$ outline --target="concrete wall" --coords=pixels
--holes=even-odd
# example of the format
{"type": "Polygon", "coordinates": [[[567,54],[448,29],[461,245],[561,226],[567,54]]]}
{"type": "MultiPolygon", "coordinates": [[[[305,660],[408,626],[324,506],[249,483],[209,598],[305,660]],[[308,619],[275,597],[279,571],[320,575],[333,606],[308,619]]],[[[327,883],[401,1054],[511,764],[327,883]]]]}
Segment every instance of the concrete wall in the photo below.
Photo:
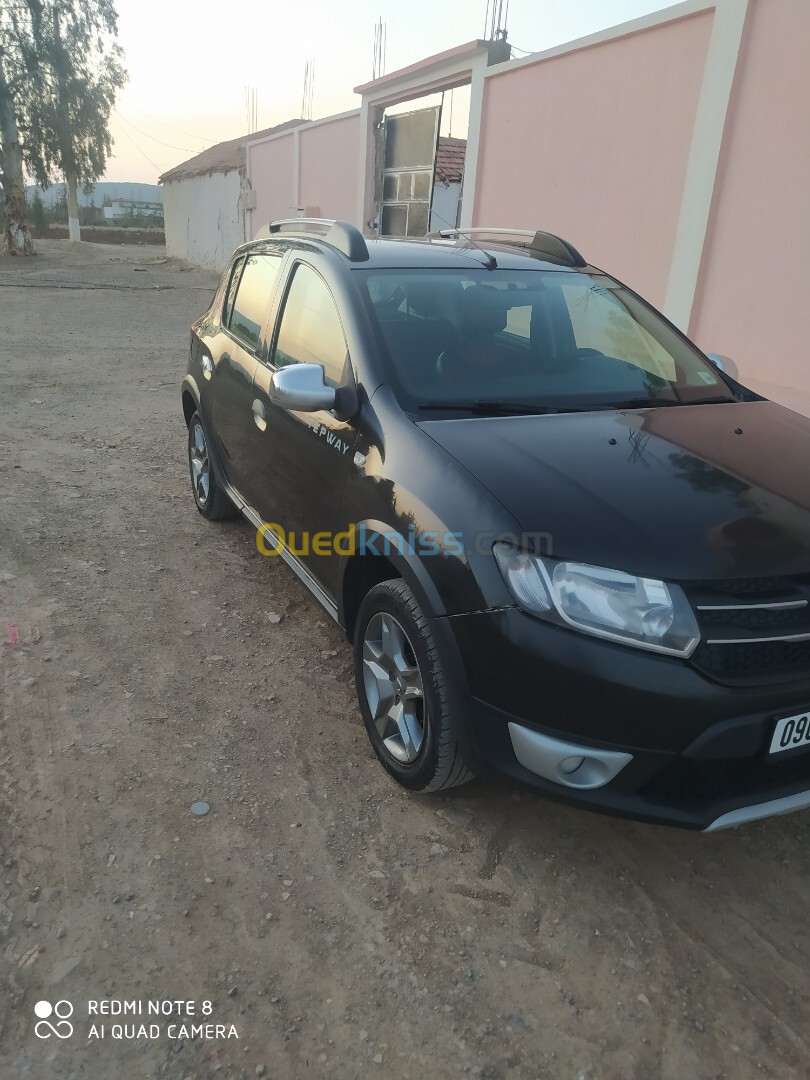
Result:
{"type": "Polygon", "coordinates": [[[810,407],[810,357],[805,312],[810,294],[810,139],[810,4],[794,0],[752,0],[728,117],[714,201],[704,252],[699,286],[690,331],[704,348],[735,357],[743,375],[766,391],[776,386],[802,389],[810,407]]]}
{"type": "Polygon", "coordinates": [[[354,220],[359,180],[359,112],[353,112],[313,122],[282,134],[247,144],[248,175],[257,201],[249,219],[250,235],[275,218],[295,217],[300,207],[310,216],[354,220]]]}
{"type": "Polygon", "coordinates": [[[251,144],[246,147],[248,176],[255,195],[255,205],[248,218],[248,238],[252,237],[262,226],[275,219],[295,217],[298,204],[296,189],[295,142],[294,132],[288,132],[262,142],[251,144]]]}
{"type": "Polygon", "coordinates": [[[305,208],[310,215],[348,220],[352,220],[356,207],[359,178],[359,144],[360,130],[359,112],[330,121],[308,125],[299,131],[300,162],[299,181],[299,205],[305,208]]]}
{"type": "Polygon", "coordinates": [[[216,173],[168,182],[163,186],[166,242],[167,253],[197,265],[222,270],[235,247],[244,242],[244,224],[239,210],[240,176],[238,169],[225,173],[216,173]]]}
{"type": "Polygon", "coordinates": [[[663,305],[681,201],[687,162],[713,17],[710,11],[590,46],[509,67],[486,79],[473,224],[541,228],[561,235],[580,248],[589,261],[607,268],[658,305],[663,305]]]}

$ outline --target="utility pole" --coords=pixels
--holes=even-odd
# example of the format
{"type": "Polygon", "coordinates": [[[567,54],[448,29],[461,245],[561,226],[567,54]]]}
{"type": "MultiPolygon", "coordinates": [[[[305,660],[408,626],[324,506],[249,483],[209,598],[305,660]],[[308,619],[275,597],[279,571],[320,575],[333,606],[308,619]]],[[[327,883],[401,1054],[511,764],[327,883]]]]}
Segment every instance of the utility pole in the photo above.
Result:
{"type": "Polygon", "coordinates": [[[78,182],[74,160],[72,136],[68,109],[67,90],[65,83],[65,68],[58,9],[55,5],[53,12],[54,57],[57,80],[57,110],[58,130],[61,154],[65,177],[68,214],[68,235],[70,241],[76,242],[81,241],[78,198],[77,193],[78,182]]]}

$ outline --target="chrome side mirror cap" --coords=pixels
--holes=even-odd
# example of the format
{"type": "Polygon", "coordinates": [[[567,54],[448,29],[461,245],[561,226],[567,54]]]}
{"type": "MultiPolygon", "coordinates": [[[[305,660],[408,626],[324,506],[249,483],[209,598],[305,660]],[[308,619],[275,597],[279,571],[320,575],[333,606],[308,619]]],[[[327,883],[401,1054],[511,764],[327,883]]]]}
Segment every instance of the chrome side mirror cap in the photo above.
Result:
{"type": "Polygon", "coordinates": [[[737,366],[731,358],[720,354],[708,353],[706,357],[721,371],[728,375],[733,379],[738,380],[739,374],[737,366]]]}
{"type": "Polygon", "coordinates": [[[272,376],[269,391],[269,398],[273,404],[285,410],[307,412],[328,411],[335,408],[336,390],[326,384],[322,365],[298,363],[278,370],[272,376]]]}

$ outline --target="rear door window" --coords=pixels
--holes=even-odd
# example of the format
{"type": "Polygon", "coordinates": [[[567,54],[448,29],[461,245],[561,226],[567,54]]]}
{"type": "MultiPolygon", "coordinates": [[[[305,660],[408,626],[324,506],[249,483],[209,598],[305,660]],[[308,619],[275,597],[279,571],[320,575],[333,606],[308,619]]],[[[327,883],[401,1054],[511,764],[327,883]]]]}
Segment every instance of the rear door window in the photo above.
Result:
{"type": "Polygon", "coordinates": [[[279,256],[266,254],[248,255],[237,287],[229,322],[229,329],[244,345],[249,351],[257,351],[264,323],[275,288],[279,268],[281,260],[279,256]]]}
{"type": "Polygon", "coordinates": [[[273,362],[278,368],[301,362],[323,365],[325,381],[333,387],[340,385],[347,356],[347,347],[336,305],[324,280],[316,271],[306,264],[300,264],[295,268],[292,281],[285,300],[273,362]]]}

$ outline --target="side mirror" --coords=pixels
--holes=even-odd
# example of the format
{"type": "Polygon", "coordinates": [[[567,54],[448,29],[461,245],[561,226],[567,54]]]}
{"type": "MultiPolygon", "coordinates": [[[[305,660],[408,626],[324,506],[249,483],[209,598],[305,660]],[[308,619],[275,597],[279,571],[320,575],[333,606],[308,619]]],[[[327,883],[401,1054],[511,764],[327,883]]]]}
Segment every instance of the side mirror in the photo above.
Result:
{"type": "Polygon", "coordinates": [[[726,356],[719,354],[708,353],[706,357],[721,371],[728,375],[735,380],[739,380],[739,374],[737,366],[733,360],[726,356]]]}
{"type": "Polygon", "coordinates": [[[272,376],[269,391],[269,397],[272,403],[281,408],[292,411],[311,412],[332,410],[335,406],[336,390],[325,383],[323,366],[315,364],[294,364],[277,370],[272,376]]]}

